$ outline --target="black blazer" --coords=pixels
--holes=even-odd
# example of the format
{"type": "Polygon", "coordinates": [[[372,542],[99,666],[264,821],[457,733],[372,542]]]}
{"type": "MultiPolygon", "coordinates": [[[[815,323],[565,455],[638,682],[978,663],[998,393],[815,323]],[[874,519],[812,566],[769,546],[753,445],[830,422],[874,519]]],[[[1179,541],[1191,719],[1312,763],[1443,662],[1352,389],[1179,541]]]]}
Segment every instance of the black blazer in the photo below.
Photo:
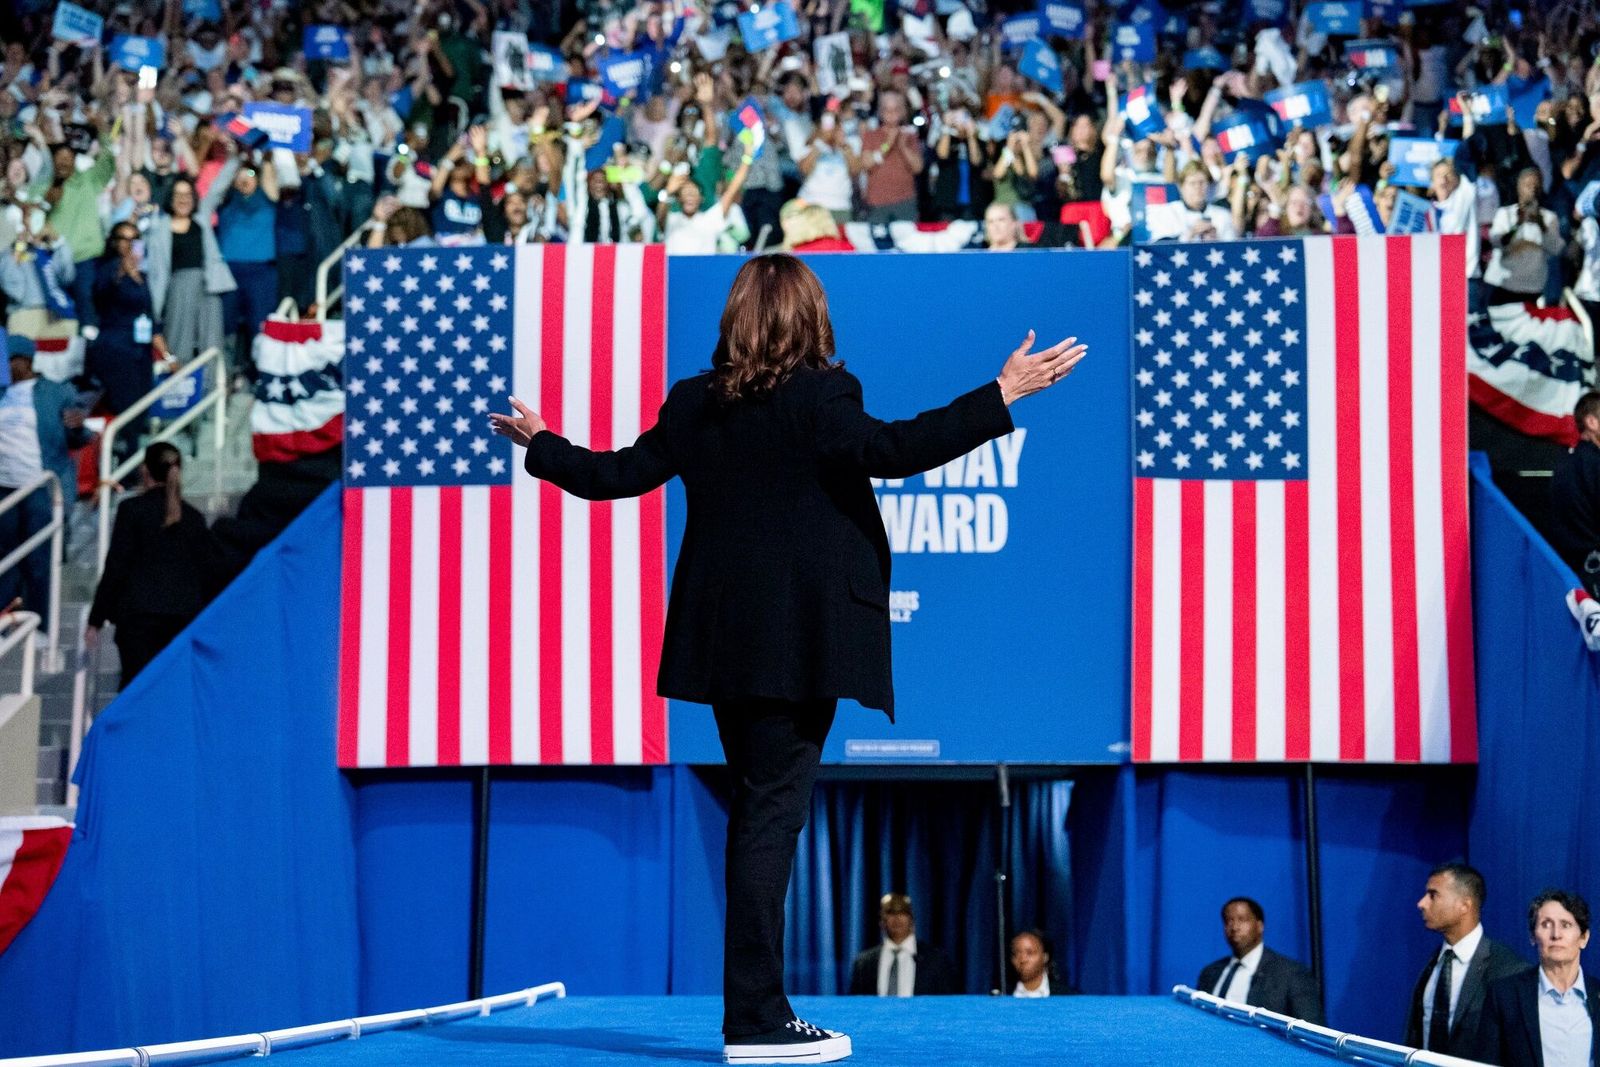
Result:
{"type": "Polygon", "coordinates": [[[795,701],[846,697],[893,714],[888,603],[890,552],[869,477],[907,477],[947,462],[1014,428],[997,383],[991,382],[946,405],[903,421],[883,423],[864,412],[860,382],[847,371],[801,368],[762,400],[725,405],[712,398],[708,373],[675,384],[655,425],[629,447],[601,454],[573,445],[553,432],[541,432],[529,443],[526,471],[586,500],[641,495],[677,475],[686,486],[687,521],[670,594],[658,684],[662,696],[704,703],[745,696],[795,701]]]}
{"type": "MultiPolygon", "coordinates": [[[[1321,996],[1312,973],[1299,963],[1265,947],[1258,967],[1252,978],[1246,999],[1248,1005],[1260,1007],[1317,1025],[1323,1025],[1325,1017],[1321,996]]],[[[1210,963],[1200,973],[1196,987],[1207,994],[1214,990],[1232,959],[1231,955],[1210,963]]]]}
{"type": "Polygon", "coordinates": [[[166,505],[164,488],[156,487],[123,501],[117,508],[104,571],[94,597],[88,621],[96,627],[108,621],[119,623],[138,615],[157,615],[191,619],[206,605],[216,556],[211,536],[201,513],[185,501],[179,522],[171,527],[163,526],[166,505]]]}
{"type": "MultiPolygon", "coordinates": [[[[1538,967],[1530,967],[1521,972],[1491,983],[1485,997],[1481,1031],[1482,1055],[1477,1058],[1506,1067],[1544,1067],[1542,1043],[1538,1012],[1538,967]]],[[[1600,1064],[1600,1009],[1595,996],[1600,992],[1600,979],[1585,972],[1586,1005],[1593,1030],[1591,1041],[1591,1064],[1600,1064]]]]}
{"type": "MultiPolygon", "coordinates": [[[[947,957],[937,948],[923,943],[919,940],[915,957],[916,966],[913,984],[913,996],[952,995],[958,992],[953,969],[947,957]]],[[[883,947],[881,943],[859,953],[852,962],[848,994],[853,995],[877,995],[878,974],[883,947]]]]}
{"type": "MultiPolygon", "coordinates": [[[[1491,1054],[1484,1049],[1481,1032],[1484,1001],[1489,984],[1527,969],[1528,965],[1509,948],[1485,937],[1475,953],[1464,978],[1449,1036],[1448,1048],[1433,1051],[1469,1059],[1487,1060],[1491,1054]]],[[[1424,994],[1428,980],[1438,960],[1437,950],[1422,969],[1413,991],[1403,1043],[1421,1049],[1426,1036],[1422,1026],[1424,994]]]]}

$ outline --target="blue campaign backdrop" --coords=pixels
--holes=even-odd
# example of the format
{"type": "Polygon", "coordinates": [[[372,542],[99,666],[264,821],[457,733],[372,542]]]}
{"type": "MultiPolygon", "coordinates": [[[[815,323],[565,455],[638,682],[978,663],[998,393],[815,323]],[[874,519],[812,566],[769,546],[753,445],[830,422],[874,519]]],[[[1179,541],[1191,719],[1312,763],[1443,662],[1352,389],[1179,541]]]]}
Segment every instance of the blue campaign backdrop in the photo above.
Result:
{"type": "MultiPolygon", "coordinates": [[[[1128,261],[1125,253],[1042,252],[998,258],[980,253],[891,256],[812,256],[808,260],[828,291],[839,355],[863,383],[868,410],[881,418],[906,418],[988,381],[1031,327],[1041,346],[1073,334],[1089,343],[1089,355],[1067,384],[1015,407],[1016,486],[1005,485],[1004,449],[987,456],[998,476],[968,464],[956,489],[938,471],[878,490],[905,551],[894,554],[891,603],[896,674],[897,724],[849,704],[842,709],[824,758],[885,761],[883,742],[918,743],[908,757],[923,762],[1117,762],[1127,741],[1131,483],[1127,352],[1128,261]],[[934,519],[953,548],[968,547],[951,520],[971,510],[1007,524],[999,551],[949,551],[915,532],[931,533],[934,519]],[[887,292],[917,293],[918,312],[886,321],[882,309],[887,292]],[[1006,662],[1003,672],[974,669],[976,664],[1006,662]]],[[[668,262],[668,377],[674,381],[708,368],[724,296],[743,258],[677,256],[668,262]]],[[[721,750],[708,708],[673,702],[670,717],[671,756],[675,761],[720,762],[721,750]]],[[[685,501],[676,481],[668,495],[669,567],[681,538],[685,501]]],[[[985,547],[980,520],[969,547],[985,547]]]]}

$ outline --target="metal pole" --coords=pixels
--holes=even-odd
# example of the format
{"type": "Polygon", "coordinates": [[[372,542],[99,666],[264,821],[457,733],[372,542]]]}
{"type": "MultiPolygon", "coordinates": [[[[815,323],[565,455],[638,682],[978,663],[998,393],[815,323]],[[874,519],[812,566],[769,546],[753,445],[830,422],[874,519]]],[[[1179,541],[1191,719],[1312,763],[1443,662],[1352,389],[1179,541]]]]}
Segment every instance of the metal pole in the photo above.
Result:
{"type": "Polygon", "coordinates": [[[1305,766],[1304,789],[1308,918],[1310,934],[1311,969],[1320,994],[1323,988],[1323,948],[1321,918],[1322,908],[1319,851],[1319,837],[1314,765],[1308,762],[1305,766]]]}
{"type": "Polygon", "coordinates": [[[1004,995],[1008,953],[1007,920],[1007,867],[1009,856],[1009,811],[1011,804],[1007,767],[1001,762],[997,767],[997,778],[1000,824],[998,836],[999,850],[995,875],[997,916],[997,963],[996,982],[992,991],[993,995],[1004,995]]]}
{"type": "Polygon", "coordinates": [[[215,410],[213,432],[214,496],[219,507],[223,492],[223,453],[226,441],[227,392],[228,385],[226,369],[219,359],[213,367],[217,383],[214,393],[214,406],[215,410]]]}
{"type": "Polygon", "coordinates": [[[471,940],[469,948],[469,980],[467,1000],[483,997],[486,900],[490,818],[490,767],[484,766],[474,783],[475,818],[474,823],[474,864],[471,906],[471,940]]]}
{"type": "Polygon", "coordinates": [[[64,560],[64,529],[66,521],[64,489],[59,479],[52,473],[49,480],[52,500],[52,521],[54,528],[50,544],[49,599],[48,616],[49,638],[43,666],[46,673],[56,673],[62,669],[60,649],[61,585],[64,560]]]}

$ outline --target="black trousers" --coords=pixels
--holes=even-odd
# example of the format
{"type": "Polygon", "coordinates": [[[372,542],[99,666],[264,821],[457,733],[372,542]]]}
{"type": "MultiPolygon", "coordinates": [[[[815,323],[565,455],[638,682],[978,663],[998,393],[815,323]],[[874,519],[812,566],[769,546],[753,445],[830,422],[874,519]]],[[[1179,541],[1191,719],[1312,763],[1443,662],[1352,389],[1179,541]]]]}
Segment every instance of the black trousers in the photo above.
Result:
{"type": "Polygon", "coordinates": [[[751,698],[714,704],[713,710],[733,784],[726,849],[726,906],[724,961],[724,1034],[728,1037],[748,1037],[781,1027],[795,1017],[783,990],[785,903],[799,832],[805,826],[822,748],[836,712],[836,700],[793,702],[751,698]]]}
{"type": "Polygon", "coordinates": [[[115,639],[120,659],[120,688],[125,688],[188,624],[190,617],[170,615],[141,614],[125,618],[116,624],[115,639]]]}

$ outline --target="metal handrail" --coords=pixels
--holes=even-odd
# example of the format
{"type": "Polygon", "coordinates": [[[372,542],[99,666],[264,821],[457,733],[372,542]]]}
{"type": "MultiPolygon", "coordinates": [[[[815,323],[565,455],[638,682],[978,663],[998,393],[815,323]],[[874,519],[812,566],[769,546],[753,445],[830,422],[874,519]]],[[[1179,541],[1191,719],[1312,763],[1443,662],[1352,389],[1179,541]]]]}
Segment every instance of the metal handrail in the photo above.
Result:
{"type": "Polygon", "coordinates": [[[5,616],[14,623],[0,640],[0,659],[20,644],[23,648],[21,683],[21,695],[25,700],[34,694],[34,660],[28,643],[40,624],[40,617],[36,612],[18,611],[5,616]]]}
{"type": "Polygon", "coordinates": [[[317,321],[322,322],[326,320],[330,304],[341,299],[344,289],[343,282],[330,293],[328,289],[329,275],[334,265],[340,262],[346,251],[364,239],[366,235],[377,223],[369,219],[361,225],[319,264],[316,277],[316,293],[317,321]]]}
{"type": "Polygon", "coordinates": [[[111,534],[111,507],[113,486],[137,470],[143,459],[136,454],[113,468],[113,448],[117,433],[186,379],[199,373],[212,363],[217,364],[214,387],[204,399],[165,426],[151,439],[151,443],[169,440],[208,411],[214,408],[215,492],[220,496],[222,492],[222,453],[225,445],[227,382],[222,368],[220,348],[212,347],[201,353],[159,384],[137,402],[113,418],[101,434],[100,481],[97,490],[98,523],[97,576],[103,573],[111,534]]]}
{"type": "Polygon", "coordinates": [[[0,575],[17,565],[47,540],[51,542],[48,602],[48,644],[44,660],[44,668],[49,674],[59,670],[59,630],[61,577],[63,562],[63,533],[65,526],[65,496],[59,477],[52,471],[46,470],[25,485],[16,489],[0,501],[0,515],[20,505],[38,490],[48,486],[51,493],[52,520],[0,561],[0,575]]]}
{"type": "MultiPolygon", "coordinates": [[[[78,788],[74,779],[83,741],[93,717],[92,709],[98,700],[99,655],[100,643],[96,642],[92,649],[85,640],[79,647],[73,684],[73,701],[69,739],[66,804],[70,807],[77,807],[78,788]]],[[[77,633],[86,634],[91,605],[86,604],[80,609],[77,633]]]]}

